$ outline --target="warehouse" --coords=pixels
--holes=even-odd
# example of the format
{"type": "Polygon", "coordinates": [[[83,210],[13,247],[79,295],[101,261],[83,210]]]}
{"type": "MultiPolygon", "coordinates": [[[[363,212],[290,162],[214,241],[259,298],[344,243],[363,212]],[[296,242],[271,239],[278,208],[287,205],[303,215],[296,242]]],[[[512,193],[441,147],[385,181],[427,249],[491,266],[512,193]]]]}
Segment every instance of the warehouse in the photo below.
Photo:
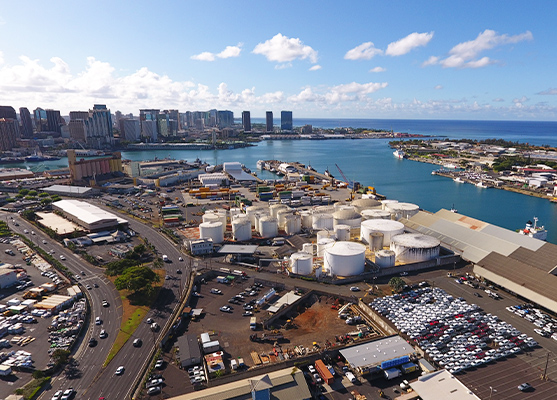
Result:
{"type": "Polygon", "coordinates": [[[439,399],[458,400],[479,400],[479,398],[469,389],[456,378],[446,370],[441,370],[436,372],[435,372],[419,377],[417,381],[411,382],[410,385],[415,392],[419,395],[422,400],[435,400],[439,399]]]}
{"type": "Polygon", "coordinates": [[[0,263],[0,289],[8,288],[14,285],[17,281],[17,274],[12,264],[0,263]]]}
{"type": "Polygon", "coordinates": [[[61,211],[65,217],[92,232],[103,230],[115,229],[121,226],[127,226],[128,221],[117,216],[98,207],[83,201],[75,200],[60,200],[52,204],[55,210],[61,211]]]}
{"type": "Polygon", "coordinates": [[[61,185],[53,185],[42,189],[46,192],[52,195],[56,195],[72,197],[92,197],[100,194],[99,190],[94,188],[81,186],[61,185]]]}
{"type": "Polygon", "coordinates": [[[181,368],[186,368],[190,366],[199,364],[201,361],[201,353],[196,335],[192,334],[187,334],[182,336],[177,339],[177,344],[178,352],[177,356],[179,359],[181,368]]]}

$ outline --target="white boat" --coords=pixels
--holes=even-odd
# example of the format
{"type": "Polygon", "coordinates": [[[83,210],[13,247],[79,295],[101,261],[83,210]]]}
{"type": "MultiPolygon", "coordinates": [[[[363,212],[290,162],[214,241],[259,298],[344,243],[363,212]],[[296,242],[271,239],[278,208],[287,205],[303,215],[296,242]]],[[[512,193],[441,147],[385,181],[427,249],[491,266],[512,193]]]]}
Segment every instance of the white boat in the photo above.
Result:
{"type": "Polygon", "coordinates": [[[452,163],[445,163],[444,165],[443,163],[443,168],[448,169],[456,169],[460,168],[456,165],[452,163]]]}
{"type": "Polygon", "coordinates": [[[264,168],[265,162],[262,160],[258,160],[256,164],[256,168],[261,170],[262,169],[264,168]]]}
{"type": "Polygon", "coordinates": [[[528,236],[537,239],[545,241],[547,238],[547,230],[543,227],[545,226],[537,226],[538,218],[534,216],[534,221],[533,226],[531,221],[527,221],[525,228],[519,231],[520,234],[528,236]]]}
{"type": "Polygon", "coordinates": [[[454,182],[459,183],[465,183],[465,182],[461,177],[457,177],[453,179],[454,182]]]}
{"type": "Polygon", "coordinates": [[[449,210],[454,213],[458,213],[458,211],[454,206],[454,204],[453,204],[451,209],[449,210]]]}
{"type": "Polygon", "coordinates": [[[476,183],[475,186],[481,188],[490,188],[491,186],[487,184],[482,181],[480,181],[476,183]]]}
{"type": "Polygon", "coordinates": [[[394,156],[399,159],[403,159],[405,156],[405,154],[403,150],[402,149],[398,149],[393,152],[393,154],[394,156]]]}

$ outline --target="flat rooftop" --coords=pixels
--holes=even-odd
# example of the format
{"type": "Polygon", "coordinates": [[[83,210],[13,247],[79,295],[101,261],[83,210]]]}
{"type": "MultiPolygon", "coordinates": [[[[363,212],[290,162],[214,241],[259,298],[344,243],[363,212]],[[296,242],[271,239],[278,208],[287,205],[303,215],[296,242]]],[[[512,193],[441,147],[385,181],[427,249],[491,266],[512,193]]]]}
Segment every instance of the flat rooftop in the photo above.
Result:
{"type": "Polygon", "coordinates": [[[396,335],[340,350],[340,352],[352,367],[359,368],[374,365],[381,365],[382,362],[386,361],[414,353],[414,348],[400,336],[396,335]]]}
{"type": "Polygon", "coordinates": [[[418,393],[422,400],[436,400],[440,399],[457,400],[479,400],[480,398],[474,394],[471,390],[462,383],[455,377],[447,371],[443,369],[423,376],[420,376],[417,381],[409,383],[410,385],[415,392],[418,393]]]}

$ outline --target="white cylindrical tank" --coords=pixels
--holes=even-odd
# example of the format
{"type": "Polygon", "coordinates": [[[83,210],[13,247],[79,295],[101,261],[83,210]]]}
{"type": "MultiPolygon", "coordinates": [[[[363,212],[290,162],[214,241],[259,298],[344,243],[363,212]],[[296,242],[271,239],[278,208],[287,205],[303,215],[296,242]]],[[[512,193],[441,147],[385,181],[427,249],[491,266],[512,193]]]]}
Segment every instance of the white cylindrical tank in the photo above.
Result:
{"type": "Polygon", "coordinates": [[[400,262],[407,263],[419,262],[434,259],[439,256],[440,246],[440,241],[436,238],[426,235],[414,233],[408,233],[406,234],[398,235],[392,238],[390,248],[392,250],[396,253],[396,257],[400,262]]]}
{"type": "Polygon", "coordinates": [[[210,212],[212,213],[207,213],[203,214],[202,219],[203,222],[214,222],[221,221],[220,216],[215,213],[214,213],[210,212]]]}
{"type": "Polygon", "coordinates": [[[369,241],[368,239],[369,247],[370,251],[377,251],[382,249],[383,247],[384,235],[382,232],[372,232],[369,236],[369,241]]]}
{"type": "Polygon", "coordinates": [[[334,205],[330,205],[326,206],[318,206],[314,208],[314,214],[331,214],[335,212],[336,211],[334,205]]]}
{"type": "Polygon", "coordinates": [[[322,274],[322,267],[318,265],[315,269],[315,276],[316,278],[320,278],[322,274]]]}
{"type": "Polygon", "coordinates": [[[270,215],[267,212],[263,211],[261,212],[259,212],[255,213],[254,218],[254,226],[255,226],[259,227],[259,223],[261,219],[262,218],[270,215]]]}
{"type": "Polygon", "coordinates": [[[334,222],[333,215],[329,214],[314,213],[312,216],[312,229],[317,230],[322,230],[324,229],[329,230],[333,230],[334,226],[334,222]]]}
{"type": "Polygon", "coordinates": [[[261,218],[259,222],[259,232],[261,237],[266,238],[272,238],[278,236],[278,223],[277,219],[270,216],[266,216],[261,218]]]}
{"type": "Polygon", "coordinates": [[[241,210],[240,208],[232,208],[229,210],[230,218],[231,222],[235,217],[237,215],[244,215],[241,210]]]}
{"type": "Polygon", "coordinates": [[[288,209],[288,207],[286,205],[282,204],[274,204],[269,207],[270,213],[270,215],[276,218],[278,217],[277,213],[279,212],[277,211],[284,209],[288,209]]]}
{"type": "Polygon", "coordinates": [[[335,240],[331,238],[323,238],[317,242],[317,251],[316,256],[319,257],[323,257],[324,253],[324,252],[327,248],[331,247],[335,244],[335,240]]]}
{"type": "Polygon", "coordinates": [[[335,231],[322,230],[320,231],[318,231],[316,235],[316,241],[318,242],[322,239],[327,238],[331,238],[336,240],[336,236],[334,232],[335,231]]]}
{"type": "Polygon", "coordinates": [[[302,246],[302,251],[312,255],[314,254],[314,247],[313,243],[304,243],[302,246]]]}
{"type": "Polygon", "coordinates": [[[398,203],[398,200],[391,199],[381,200],[382,207],[380,207],[384,210],[386,210],[388,205],[391,204],[398,203]]]}
{"type": "Polygon", "coordinates": [[[362,218],[361,218],[360,214],[355,211],[352,206],[348,206],[351,208],[344,208],[338,211],[333,214],[333,226],[340,225],[347,225],[353,228],[356,228],[360,226],[362,218]]]}
{"type": "Polygon", "coordinates": [[[292,273],[297,274],[304,275],[308,275],[312,273],[312,255],[304,252],[296,252],[291,255],[290,260],[290,265],[292,273]]]}
{"type": "Polygon", "coordinates": [[[287,208],[285,209],[281,209],[277,210],[277,215],[276,217],[278,221],[278,225],[280,229],[285,229],[286,217],[288,215],[292,215],[292,210],[291,210],[287,208]]]}
{"type": "Polygon", "coordinates": [[[341,224],[334,226],[335,237],[336,235],[337,240],[342,241],[350,241],[350,237],[351,227],[352,226],[341,224]]]}
{"type": "Polygon", "coordinates": [[[312,227],[312,213],[308,210],[303,210],[299,212],[301,219],[302,228],[307,229],[311,229],[312,227]]]}
{"type": "Polygon", "coordinates": [[[224,209],[216,209],[217,213],[221,219],[221,222],[223,222],[223,226],[227,226],[226,225],[228,222],[228,211],[224,209]]]}
{"type": "Polygon", "coordinates": [[[363,199],[358,199],[351,202],[351,204],[354,208],[356,212],[360,213],[364,210],[369,209],[381,209],[382,206],[380,202],[374,199],[368,198],[361,198],[363,199]]]}
{"type": "Polygon", "coordinates": [[[231,223],[232,227],[232,231],[234,240],[239,241],[246,241],[251,239],[251,224],[250,220],[246,217],[241,218],[236,216],[231,223]]]}
{"type": "Polygon", "coordinates": [[[248,216],[253,227],[258,228],[258,227],[255,223],[255,214],[258,213],[265,212],[268,210],[267,209],[260,206],[250,206],[246,208],[246,215],[248,216]]]}
{"type": "Polygon", "coordinates": [[[337,202],[333,204],[334,210],[335,211],[337,211],[341,209],[341,207],[345,206],[346,205],[345,203],[337,202]]]}
{"type": "Polygon", "coordinates": [[[360,212],[363,220],[374,219],[391,219],[391,214],[388,210],[374,209],[366,209],[360,212]]]}
{"type": "Polygon", "coordinates": [[[419,206],[415,204],[409,203],[393,203],[386,206],[388,211],[390,211],[392,219],[398,220],[402,218],[406,218],[406,219],[410,218],[415,215],[419,212],[419,206]]]}
{"type": "Polygon", "coordinates": [[[300,215],[294,215],[290,214],[285,216],[285,228],[284,228],[287,235],[291,235],[299,233],[301,230],[301,219],[300,215]]]}
{"type": "Polygon", "coordinates": [[[331,275],[342,276],[351,276],[358,275],[364,272],[365,262],[365,246],[359,243],[353,242],[344,242],[337,242],[332,246],[324,250],[323,260],[325,270],[329,272],[331,275]]]}
{"type": "Polygon", "coordinates": [[[396,255],[394,251],[390,250],[380,250],[375,253],[375,264],[379,266],[381,268],[386,268],[395,266],[395,259],[396,255]]]}
{"type": "Polygon", "coordinates": [[[218,244],[224,242],[224,235],[223,226],[222,222],[218,221],[212,221],[208,222],[204,222],[199,225],[200,238],[204,239],[208,238],[212,239],[214,244],[218,244]]]}
{"type": "Polygon", "coordinates": [[[360,238],[363,242],[368,243],[371,232],[381,232],[384,236],[383,240],[382,247],[389,246],[393,236],[398,235],[404,233],[404,225],[397,221],[387,220],[381,219],[365,220],[361,224],[360,238]]]}

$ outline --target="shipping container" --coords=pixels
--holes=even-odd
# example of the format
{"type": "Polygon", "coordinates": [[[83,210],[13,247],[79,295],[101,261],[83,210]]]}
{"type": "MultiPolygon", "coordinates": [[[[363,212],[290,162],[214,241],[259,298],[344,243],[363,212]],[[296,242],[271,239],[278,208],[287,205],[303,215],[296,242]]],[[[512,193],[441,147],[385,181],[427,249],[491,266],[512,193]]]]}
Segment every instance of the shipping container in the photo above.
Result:
{"type": "Polygon", "coordinates": [[[333,376],[327,367],[323,362],[322,360],[318,359],[315,363],[315,367],[317,371],[323,380],[326,384],[330,384],[334,381],[334,377],[333,376]]]}

